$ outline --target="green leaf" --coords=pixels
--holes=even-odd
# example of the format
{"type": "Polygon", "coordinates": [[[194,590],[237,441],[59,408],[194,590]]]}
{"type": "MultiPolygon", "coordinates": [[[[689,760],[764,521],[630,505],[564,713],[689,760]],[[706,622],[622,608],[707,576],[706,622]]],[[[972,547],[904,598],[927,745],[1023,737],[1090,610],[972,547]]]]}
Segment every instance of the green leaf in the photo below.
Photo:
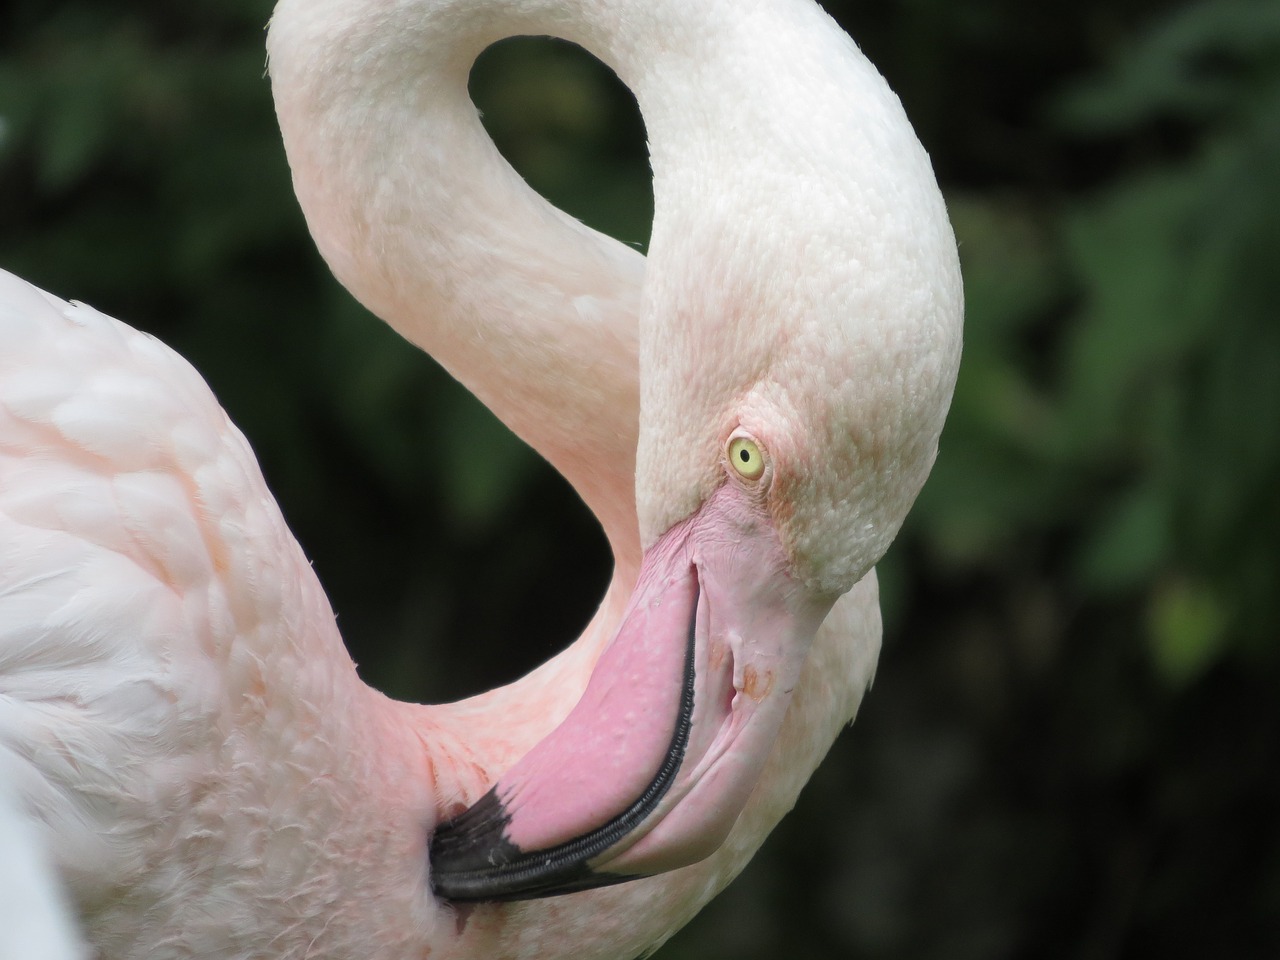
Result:
{"type": "Polygon", "coordinates": [[[1195,681],[1218,659],[1225,645],[1229,616],[1221,600],[1207,584],[1186,579],[1175,579],[1162,584],[1151,598],[1148,613],[1148,649],[1153,663],[1158,672],[1171,687],[1183,687],[1195,681]]]}

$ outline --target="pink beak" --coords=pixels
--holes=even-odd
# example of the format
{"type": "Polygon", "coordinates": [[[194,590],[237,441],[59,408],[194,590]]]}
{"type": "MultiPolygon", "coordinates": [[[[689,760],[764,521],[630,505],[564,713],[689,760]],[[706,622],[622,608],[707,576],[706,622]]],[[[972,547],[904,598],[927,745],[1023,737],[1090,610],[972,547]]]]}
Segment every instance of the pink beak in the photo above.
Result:
{"type": "Polygon", "coordinates": [[[431,843],[431,883],[438,896],[457,901],[515,900],[558,895],[662,872],[702,860],[718,848],[738,818],[773,745],[813,637],[835,598],[814,595],[787,574],[787,559],[766,510],[734,482],[724,483],[695,514],[666,531],[648,550],[622,625],[595,667],[582,698],[564,721],[506,773],[480,801],[436,830],[431,843]]]}

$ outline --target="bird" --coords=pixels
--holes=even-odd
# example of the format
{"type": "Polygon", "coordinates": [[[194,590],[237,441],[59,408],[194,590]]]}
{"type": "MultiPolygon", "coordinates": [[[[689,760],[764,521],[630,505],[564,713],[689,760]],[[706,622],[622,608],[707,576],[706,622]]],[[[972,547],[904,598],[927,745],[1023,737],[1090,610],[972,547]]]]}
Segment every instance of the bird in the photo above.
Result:
{"type": "Polygon", "coordinates": [[[395,703],[359,680],[324,592],[265,484],[252,451],[193,367],[161,343],[94,309],[0,274],[0,849],[24,856],[50,955],[132,958],[634,958],[656,950],[744,867],[855,713],[873,677],[881,636],[875,569],[934,463],[961,353],[963,298],[956,244],[932,167],[895,94],[850,38],[811,0],[279,0],[267,31],[268,71],[295,192],[321,256],[356,299],[443,365],[571,482],[606,530],[615,564],[597,614],[574,644],[520,681],[449,705],[395,703]],[[541,199],[498,154],[466,92],[469,66],[493,41],[520,34],[553,34],[598,55],[636,95],[648,135],[656,210],[646,256],[588,228],[541,199]]]}

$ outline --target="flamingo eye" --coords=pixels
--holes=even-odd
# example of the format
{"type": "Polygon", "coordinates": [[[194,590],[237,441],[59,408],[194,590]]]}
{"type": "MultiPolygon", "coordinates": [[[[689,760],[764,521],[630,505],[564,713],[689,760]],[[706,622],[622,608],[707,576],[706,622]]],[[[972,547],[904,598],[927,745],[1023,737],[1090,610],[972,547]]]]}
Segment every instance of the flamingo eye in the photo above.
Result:
{"type": "Polygon", "coordinates": [[[765,464],[762,452],[754,441],[745,437],[736,437],[729,443],[728,454],[729,460],[736,472],[746,480],[757,480],[763,472],[765,464]]]}

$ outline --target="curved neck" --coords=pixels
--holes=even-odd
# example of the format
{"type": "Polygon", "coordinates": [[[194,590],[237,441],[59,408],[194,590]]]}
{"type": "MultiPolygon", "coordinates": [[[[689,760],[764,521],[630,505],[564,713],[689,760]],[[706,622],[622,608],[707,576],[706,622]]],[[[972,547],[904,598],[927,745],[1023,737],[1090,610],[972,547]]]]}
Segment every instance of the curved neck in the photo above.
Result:
{"type": "MultiPolygon", "coordinates": [[[[926,157],[885,81],[814,3],[790,0],[281,0],[267,44],[279,118],[300,201],[322,255],[357,298],[437,359],[567,477],[603,524],[620,565],[636,569],[641,548],[694,509],[722,477],[718,450],[752,384],[767,392],[772,369],[813,362],[805,351],[821,344],[833,301],[848,321],[840,337],[926,342],[935,332],[900,290],[938,286],[917,273],[955,253],[948,229],[917,239],[917,225],[947,222],[926,157]],[[637,96],[651,141],[655,210],[649,260],[559,212],[531,190],[498,154],[467,95],[466,80],[477,53],[500,37],[541,32],[579,43],[608,63],[637,96]]],[[[893,379],[893,350],[853,351],[839,383],[876,383],[893,379]]]]}
{"type": "Polygon", "coordinates": [[[638,558],[635,488],[636,442],[642,444],[640,487],[657,506],[642,509],[646,542],[689,511],[706,491],[707,478],[671,475],[669,463],[706,464],[708,451],[687,449],[705,430],[683,411],[709,405],[700,385],[743,382],[743,370],[723,369],[726,356],[748,371],[772,345],[768,328],[741,322],[741,300],[751,298],[767,263],[745,257],[734,240],[747,216],[769,223],[771,197],[786,196],[795,170],[776,156],[821,153],[829,93],[860,78],[832,74],[825,64],[851,62],[847,55],[821,58],[807,71],[794,68],[817,50],[854,48],[815,5],[779,0],[282,0],[273,17],[268,45],[277,110],[298,196],[317,245],[341,282],[366,306],[432,355],[568,478],[603,524],[619,560],[638,558]],[[563,214],[532,191],[496,151],[467,94],[467,77],[477,54],[507,35],[549,33],[580,44],[607,62],[637,95],[651,140],[656,210],[650,263],[661,261],[661,281],[645,285],[645,258],[563,214]],[[692,313],[735,316],[734,350],[708,350],[708,330],[693,329],[687,319],[692,313]],[[645,367],[646,436],[640,437],[640,367],[645,367]],[[696,366],[712,355],[720,367],[697,376],[696,366]],[[753,198],[749,211],[733,208],[737,196],[753,198]]]}
{"type": "Polygon", "coordinates": [[[475,58],[489,43],[520,32],[546,32],[552,5],[448,0],[366,0],[359,2],[283,0],[273,15],[268,45],[276,106],[297,194],[317,245],[338,278],[364,305],[437,360],[568,479],[603,525],[619,565],[636,569],[639,559],[634,499],[634,466],[638,424],[638,311],[644,256],[565,215],[532,191],[496,150],[467,94],[467,79],[475,58]]]}

